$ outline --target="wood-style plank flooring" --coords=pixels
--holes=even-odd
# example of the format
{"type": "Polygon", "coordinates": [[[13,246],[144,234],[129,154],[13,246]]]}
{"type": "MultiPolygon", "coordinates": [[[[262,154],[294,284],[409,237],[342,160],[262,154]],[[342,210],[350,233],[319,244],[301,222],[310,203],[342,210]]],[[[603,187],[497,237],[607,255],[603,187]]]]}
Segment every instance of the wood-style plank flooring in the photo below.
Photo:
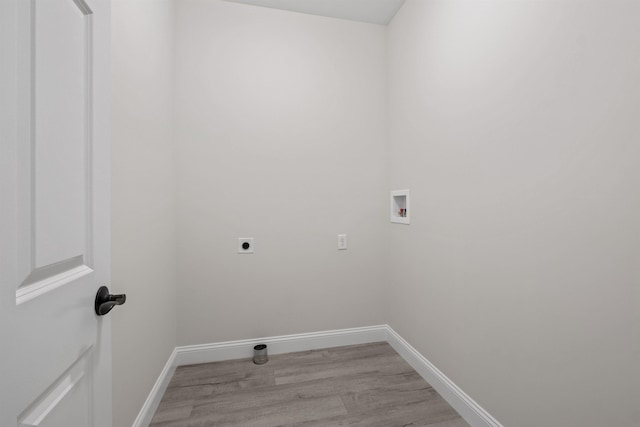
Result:
{"type": "Polygon", "coordinates": [[[326,427],[335,426],[390,427],[398,426],[463,427],[469,426],[386,342],[268,356],[270,362],[260,366],[254,365],[251,359],[246,359],[178,367],[151,423],[151,427],[239,426],[273,427],[282,426],[326,427]]]}

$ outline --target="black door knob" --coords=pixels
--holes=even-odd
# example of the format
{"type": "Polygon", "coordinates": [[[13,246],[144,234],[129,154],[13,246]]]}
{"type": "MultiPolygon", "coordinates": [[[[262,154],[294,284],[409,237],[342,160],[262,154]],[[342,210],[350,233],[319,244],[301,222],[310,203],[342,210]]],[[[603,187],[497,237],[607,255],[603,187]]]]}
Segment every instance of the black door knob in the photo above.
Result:
{"type": "Polygon", "coordinates": [[[104,315],[111,311],[116,305],[123,305],[126,301],[126,295],[122,294],[114,295],[109,293],[109,289],[105,286],[101,286],[98,291],[96,296],[95,303],[95,311],[98,316],[104,315]]]}

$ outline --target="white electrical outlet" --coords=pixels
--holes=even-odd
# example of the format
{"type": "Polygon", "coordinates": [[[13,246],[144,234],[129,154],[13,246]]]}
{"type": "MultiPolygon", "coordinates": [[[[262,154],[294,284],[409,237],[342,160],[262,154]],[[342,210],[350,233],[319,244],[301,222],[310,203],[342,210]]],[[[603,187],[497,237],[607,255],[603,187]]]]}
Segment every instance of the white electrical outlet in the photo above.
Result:
{"type": "Polygon", "coordinates": [[[238,253],[241,254],[253,254],[254,252],[254,238],[238,238],[238,253]]]}
{"type": "Polygon", "coordinates": [[[345,234],[339,234],[338,237],[338,250],[346,250],[347,248],[347,235],[345,234]]]}

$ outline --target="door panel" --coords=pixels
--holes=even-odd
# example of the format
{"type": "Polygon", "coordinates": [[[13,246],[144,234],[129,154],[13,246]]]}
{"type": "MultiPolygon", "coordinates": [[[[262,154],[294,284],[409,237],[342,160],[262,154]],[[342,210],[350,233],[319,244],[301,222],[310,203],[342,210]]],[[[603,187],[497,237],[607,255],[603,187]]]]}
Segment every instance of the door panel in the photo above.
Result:
{"type": "Polygon", "coordinates": [[[111,427],[111,379],[110,318],[94,314],[94,299],[98,288],[110,280],[110,166],[109,69],[110,5],[108,0],[2,0],[0,7],[1,62],[0,69],[0,111],[2,115],[2,135],[0,179],[0,232],[0,343],[0,426],[93,427],[111,427]]]}
{"type": "Polygon", "coordinates": [[[32,128],[34,132],[32,143],[33,174],[31,178],[35,185],[33,189],[35,237],[34,260],[36,269],[84,255],[87,248],[88,192],[90,132],[89,119],[91,115],[91,85],[88,80],[92,50],[90,9],[79,0],[40,0],[32,4],[32,31],[34,43],[30,46],[34,60],[31,65],[35,98],[32,128]]]}
{"type": "Polygon", "coordinates": [[[27,143],[21,144],[21,196],[19,200],[21,213],[23,238],[28,244],[22,252],[20,262],[28,272],[15,294],[18,305],[93,272],[90,267],[91,193],[91,111],[92,101],[91,60],[93,52],[92,33],[92,10],[81,0],[49,0],[45,1],[25,1],[20,5],[23,22],[18,48],[22,52],[29,52],[19,58],[19,79],[24,80],[20,86],[25,100],[23,115],[24,136],[27,143]]]}
{"type": "Polygon", "coordinates": [[[40,427],[66,425],[71,426],[91,426],[91,402],[89,402],[92,386],[91,351],[86,352],[63,374],[26,410],[19,417],[18,423],[19,427],[40,427]],[[84,410],[76,410],[80,407],[84,410]]]}

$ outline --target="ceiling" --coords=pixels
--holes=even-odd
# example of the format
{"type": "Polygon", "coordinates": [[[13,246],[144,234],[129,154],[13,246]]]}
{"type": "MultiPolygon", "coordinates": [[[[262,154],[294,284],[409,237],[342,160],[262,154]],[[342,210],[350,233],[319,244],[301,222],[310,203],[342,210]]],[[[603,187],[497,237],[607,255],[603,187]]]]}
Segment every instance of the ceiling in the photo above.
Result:
{"type": "Polygon", "coordinates": [[[316,15],[384,25],[388,24],[406,0],[226,0],[233,2],[292,11],[316,15]]]}

